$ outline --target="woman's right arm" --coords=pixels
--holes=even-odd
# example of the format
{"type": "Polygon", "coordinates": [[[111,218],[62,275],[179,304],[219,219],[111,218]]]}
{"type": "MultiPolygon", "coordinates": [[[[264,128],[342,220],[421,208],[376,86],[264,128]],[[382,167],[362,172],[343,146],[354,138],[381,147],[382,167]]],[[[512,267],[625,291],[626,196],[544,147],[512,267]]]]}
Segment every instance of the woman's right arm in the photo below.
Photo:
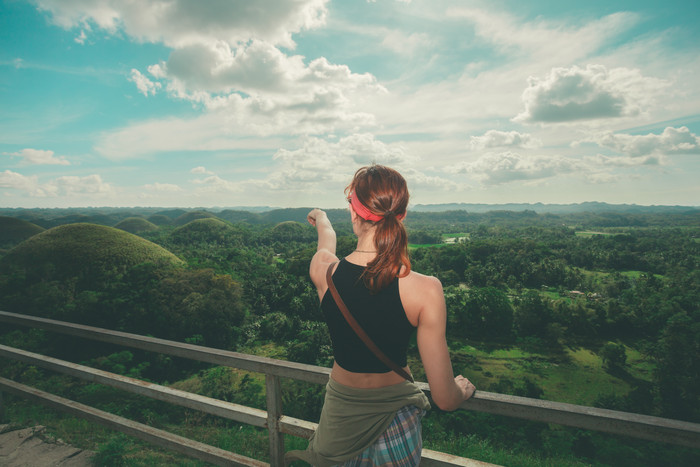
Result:
{"type": "Polygon", "coordinates": [[[320,300],[323,296],[327,288],[325,275],[329,264],[338,261],[336,254],[336,234],[325,212],[319,209],[313,209],[307,216],[307,221],[317,229],[318,239],[317,250],[311,261],[309,272],[313,283],[315,284],[320,300]]]}
{"type": "Polygon", "coordinates": [[[440,409],[448,411],[455,410],[465,400],[472,396],[475,390],[474,385],[462,375],[454,376],[446,340],[446,306],[441,283],[437,278],[423,276],[424,283],[422,288],[422,308],[418,316],[417,341],[419,350],[430,388],[432,399],[440,409]]]}

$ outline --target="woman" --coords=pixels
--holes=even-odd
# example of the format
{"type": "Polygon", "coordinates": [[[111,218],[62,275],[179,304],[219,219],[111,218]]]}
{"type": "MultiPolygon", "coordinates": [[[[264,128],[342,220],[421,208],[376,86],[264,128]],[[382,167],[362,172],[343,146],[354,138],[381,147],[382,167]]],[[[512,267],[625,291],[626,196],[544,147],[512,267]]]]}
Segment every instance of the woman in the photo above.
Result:
{"type": "Polygon", "coordinates": [[[363,329],[381,350],[408,373],[406,352],[413,330],[417,328],[417,343],[434,402],[443,410],[454,410],[474,393],[475,387],[461,375],[454,377],[445,337],[446,309],[442,286],[438,279],[411,271],[407,246],[407,235],[403,224],[409,197],[405,180],[397,171],[380,165],[372,165],[358,170],[346,190],[354,233],[358,236],[357,248],[340,262],[336,256],[336,235],[324,211],[315,208],[308,215],[308,220],[318,231],[318,247],[310,265],[310,276],[316,288],[331,336],[335,361],[331,372],[319,426],[306,451],[295,451],[288,456],[303,459],[315,465],[419,465],[421,452],[420,418],[430,405],[420,389],[381,362],[367,347],[348,324],[328,289],[326,275],[330,266],[334,284],[347,307],[363,329]]]}

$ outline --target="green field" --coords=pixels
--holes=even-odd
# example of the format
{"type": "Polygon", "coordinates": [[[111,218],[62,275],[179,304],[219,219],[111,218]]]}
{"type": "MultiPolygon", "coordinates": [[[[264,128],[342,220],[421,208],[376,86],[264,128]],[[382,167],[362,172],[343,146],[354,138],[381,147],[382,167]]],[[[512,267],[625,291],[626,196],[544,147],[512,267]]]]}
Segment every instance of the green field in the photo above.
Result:
{"type": "MultiPolygon", "coordinates": [[[[608,394],[625,395],[632,389],[631,385],[619,377],[610,374],[603,369],[602,359],[591,350],[579,347],[573,348],[567,347],[562,354],[547,354],[527,351],[516,346],[493,350],[482,350],[469,346],[464,346],[457,349],[452,348],[453,363],[456,373],[461,373],[473,380],[476,386],[485,389],[503,379],[508,379],[517,384],[523,378],[527,377],[543,389],[544,393],[542,399],[591,406],[599,396],[608,394]]],[[[628,374],[637,379],[651,381],[651,365],[634,349],[626,347],[629,365],[628,374]]]]}

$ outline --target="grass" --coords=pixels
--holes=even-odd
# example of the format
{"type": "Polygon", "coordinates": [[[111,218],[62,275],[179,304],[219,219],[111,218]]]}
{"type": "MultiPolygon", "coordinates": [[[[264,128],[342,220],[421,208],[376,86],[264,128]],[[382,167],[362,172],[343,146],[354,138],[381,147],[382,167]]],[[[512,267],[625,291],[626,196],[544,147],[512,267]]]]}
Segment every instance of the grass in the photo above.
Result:
{"type": "Polygon", "coordinates": [[[623,232],[612,232],[592,231],[575,231],[575,236],[590,237],[599,235],[606,236],[629,235],[627,233],[623,232]]]}
{"type": "MultiPolygon", "coordinates": [[[[639,271],[631,270],[629,271],[624,271],[620,272],[621,275],[634,279],[638,279],[644,276],[648,275],[648,273],[643,271],[639,271]]],[[[654,277],[658,279],[664,279],[665,277],[664,275],[656,274],[654,274],[654,277]]]]}
{"type": "Polygon", "coordinates": [[[435,439],[424,439],[424,447],[430,450],[449,453],[458,451],[460,456],[504,466],[541,467],[573,467],[590,465],[571,457],[561,457],[547,458],[510,449],[506,449],[495,446],[486,439],[481,439],[474,436],[457,437],[453,436],[448,436],[435,439]]]}
{"type": "Polygon", "coordinates": [[[439,248],[444,247],[450,245],[445,243],[441,243],[439,244],[409,244],[408,246],[410,251],[411,250],[421,248],[426,248],[435,247],[439,248]]]}
{"type": "MultiPolygon", "coordinates": [[[[592,406],[598,397],[605,394],[625,395],[632,389],[629,383],[603,370],[602,359],[591,350],[581,347],[565,348],[561,354],[555,355],[534,352],[515,346],[490,350],[463,346],[458,349],[452,348],[453,363],[455,372],[464,374],[474,381],[475,385],[486,390],[492,385],[506,378],[518,384],[523,378],[528,377],[544,390],[542,399],[588,406],[592,406]]],[[[639,352],[626,346],[628,356],[629,374],[635,378],[650,381],[653,367],[639,352]]]]}
{"type": "MultiPolygon", "coordinates": [[[[615,273],[610,272],[589,270],[583,269],[578,270],[584,275],[594,280],[598,283],[603,283],[607,279],[615,273]]],[[[648,275],[648,273],[643,271],[633,270],[627,271],[614,271],[625,277],[636,280],[644,276],[648,275]]],[[[665,279],[665,275],[655,274],[654,273],[654,277],[661,280],[665,279]]]]}

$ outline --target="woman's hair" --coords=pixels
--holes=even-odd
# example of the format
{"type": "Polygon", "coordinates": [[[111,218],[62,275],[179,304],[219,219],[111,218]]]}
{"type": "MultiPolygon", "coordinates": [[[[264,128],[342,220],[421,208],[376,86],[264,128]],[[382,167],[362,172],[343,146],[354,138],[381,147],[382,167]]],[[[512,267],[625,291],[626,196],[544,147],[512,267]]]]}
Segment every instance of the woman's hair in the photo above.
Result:
{"type": "Polygon", "coordinates": [[[401,220],[405,217],[409,196],[405,179],[396,170],[380,165],[372,165],[358,169],[352,181],[345,190],[350,199],[354,197],[371,215],[359,216],[364,221],[375,225],[374,241],[377,254],[376,258],[368,264],[362,277],[365,284],[373,293],[380,291],[396,277],[404,277],[409,274],[411,266],[408,254],[408,236],[401,220]],[[378,220],[367,220],[368,216],[378,220]]]}

